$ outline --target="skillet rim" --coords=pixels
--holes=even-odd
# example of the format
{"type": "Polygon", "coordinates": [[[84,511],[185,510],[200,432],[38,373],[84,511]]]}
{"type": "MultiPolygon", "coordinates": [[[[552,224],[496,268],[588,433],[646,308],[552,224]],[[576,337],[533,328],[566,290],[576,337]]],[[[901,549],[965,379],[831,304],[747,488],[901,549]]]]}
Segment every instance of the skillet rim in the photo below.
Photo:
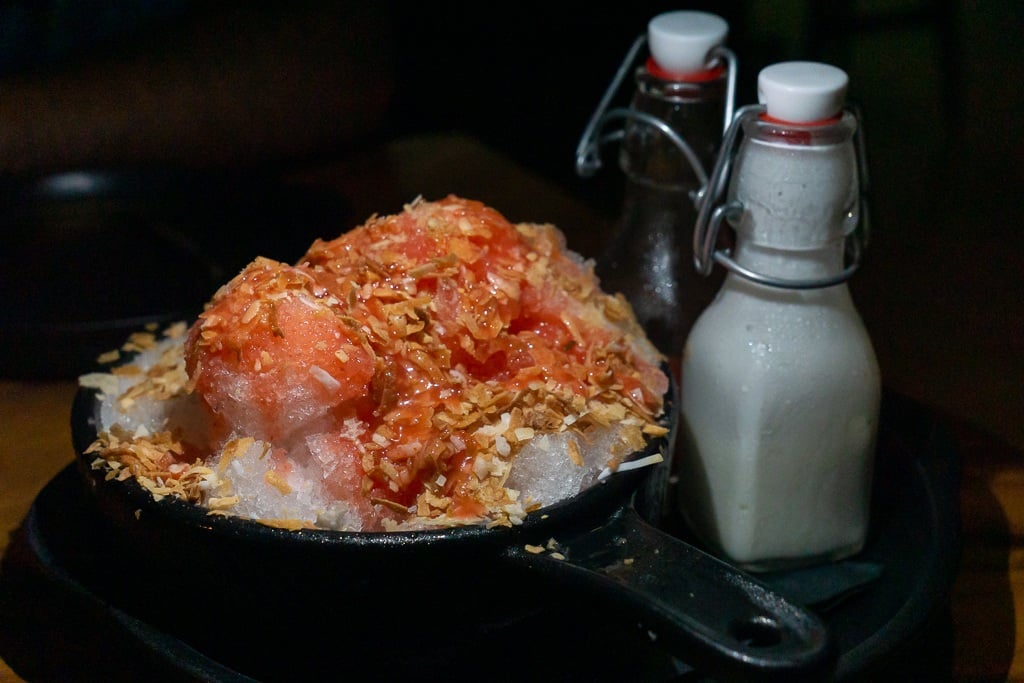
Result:
{"type": "MultiPolygon", "coordinates": [[[[97,439],[99,389],[79,386],[74,397],[71,412],[71,433],[77,468],[83,480],[108,516],[117,517],[121,527],[131,523],[167,525],[252,544],[307,548],[320,547],[404,548],[440,544],[458,546],[486,541],[506,546],[522,536],[548,529],[562,530],[603,523],[618,510],[633,504],[635,496],[658,467],[666,472],[671,463],[671,449],[679,421],[675,399],[678,387],[666,361],[660,366],[670,382],[663,399],[663,411],[657,422],[668,430],[665,435],[650,438],[643,449],[633,453],[625,460],[630,462],[660,452],[663,462],[615,473],[571,497],[528,513],[520,525],[488,527],[484,522],[435,528],[395,531],[348,531],[316,528],[290,530],[264,524],[254,519],[230,515],[211,515],[207,508],[168,495],[159,501],[133,477],[121,481],[105,479],[106,470],[91,468],[95,457],[85,456],[85,450],[97,439]]],[[[121,362],[128,362],[136,354],[127,354],[121,362]]],[[[109,372],[109,365],[101,370],[109,372]]]]}

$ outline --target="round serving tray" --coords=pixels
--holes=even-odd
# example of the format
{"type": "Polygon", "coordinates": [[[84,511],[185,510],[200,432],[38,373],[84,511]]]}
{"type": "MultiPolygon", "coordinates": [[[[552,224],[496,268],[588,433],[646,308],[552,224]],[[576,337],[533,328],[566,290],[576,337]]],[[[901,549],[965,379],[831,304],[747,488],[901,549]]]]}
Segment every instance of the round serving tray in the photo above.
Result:
{"type": "MultiPolygon", "coordinates": [[[[203,610],[203,619],[215,614],[231,629],[259,626],[233,622],[234,605],[219,603],[214,585],[208,595],[175,595],[174,576],[132,577],[167,584],[167,604],[131,611],[111,587],[110,577],[131,572],[131,565],[117,551],[75,467],[70,465],[43,489],[8,548],[0,572],[0,656],[26,680],[193,680],[226,681],[279,680],[282,672],[267,668],[271,658],[291,657],[298,675],[325,671],[412,675],[418,680],[489,680],[632,681],[705,680],[701,673],[663,654],[644,634],[633,631],[554,591],[550,609],[511,616],[459,632],[459,624],[447,624],[453,631],[452,647],[427,660],[403,661],[400,646],[402,638],[415,638],[415,627],[396,615],[395,632],[381,636],[396,639],[395,655],[386,661],[367,661],[344,645],[285,653],[238,651],[225,658],[192,647],[187,633],[158,630],[144,617],[147,609],[187,609],[197,601],[212,602],[214,610],[203,610]]],[[[941,420],[915,402],[887,393],[884,399],[875,483],[874,516],[868,545],[857,558],[811,570],[760,576],[777,590],[812,607],[826,623],[840,650],[835,680],[941,680],[950,676],[948,600],[959,554],[959,462],[954,446],[941,420]]],[[[337,615],[310,613],[296,629],[314,629],[337,615]]]]}

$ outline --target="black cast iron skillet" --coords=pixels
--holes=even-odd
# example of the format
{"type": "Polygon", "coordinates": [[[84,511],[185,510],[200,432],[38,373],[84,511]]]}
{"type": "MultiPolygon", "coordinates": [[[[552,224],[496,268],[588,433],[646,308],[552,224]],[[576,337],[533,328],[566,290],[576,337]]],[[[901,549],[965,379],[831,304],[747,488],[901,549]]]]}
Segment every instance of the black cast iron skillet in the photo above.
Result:
{"type": "MultiPolygon", "coordinates": [[[[461,680],[457,672],[475,666],[489,666],[491,648],[533,632],[551,619],[563,620],[565,632],[584,633],[597,614],[641,630],[659,650],[718,680],[828,680],[835,663],[835,649],[824,624],[812,613],[780,596],[749,576],[662,531],[646,519],[656,520],[667,482],[668,463],[618,473],[570,499],[530,514],[522,525],[511,528],[475,526],[397,533],[340,532],[323,530],[286,531],[239,518],[207,515],[206,510],[168,497],[157,503],[136,481],[104,481],[104,471],[93,470],[84,451],[95,438],[99,402],[93,389],[80,389],[72,407],[72,433],[80,469],[111,531],[123,544],[123,571],[109,577],[107,591],[116,601],[226,665],[258,672],[263,679],[294,677],[297,658],[282,656],[286,650],[312,654],[326,651],[359,652],[362,663],[375,662],[384,681],[404,662],[423,680],[442,669],[446,680],[461,680]],[[238,624],[260,623],[260,635],[238,635],[238,624]]],[[[665,422],[671,435],[652,441],[636,458],[659,452],[668,460],[676,421],[672,389],[667,399],[665,422]]],[[[519,661],[520,675],[538,671],[519,661]]],[[[617,653],[597,651],[593,658],[614,657],[617,653]]],[[[501,680],[491,665],[490,680],[501,680]]]]}

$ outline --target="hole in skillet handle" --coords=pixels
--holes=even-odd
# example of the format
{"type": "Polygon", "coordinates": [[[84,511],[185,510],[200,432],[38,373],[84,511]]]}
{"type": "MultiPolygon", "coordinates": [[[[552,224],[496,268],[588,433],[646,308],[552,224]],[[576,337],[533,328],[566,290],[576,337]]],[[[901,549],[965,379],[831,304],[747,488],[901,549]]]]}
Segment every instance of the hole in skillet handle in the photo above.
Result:
{"type": "Polygon", "coordinates": [[[781,642],[781,626],[774,620],[767,617],[760,616],[730,624],[729,633],[736,640],[753,648],[768,648],[778,646],[781,642]]]}
{"type": "MultiPolygon", "coordinates": [[[[557,524],[524,526],[521,536],[527,543],[508,546],[503,559],[531,577],[570,592],[585,604],[601,606],[625,625],[636,625],[660,649],[715,681],[811,681],[832,679],[839,654],[835,643],[823,621],[814,613],[780,595],[754,577],[656,527],[664,495],[676,427],[675,401],[666,400],[666,412],[672,416],[670,436],[650,443],[647,450],[660,448],[666,460],[660,465],[626,472],[604,481],[619,490],[614,492],[595,486],[572,499],[547,508],[544,513],[557,524]],[[592,506],[582,501],[610,493],[614,508],[595,506],[609,515],[591,526],[568,523],[565,517],[592,506]]],[[[669,398],[674,398],[677,387],[673,386],[669,398]]]]}

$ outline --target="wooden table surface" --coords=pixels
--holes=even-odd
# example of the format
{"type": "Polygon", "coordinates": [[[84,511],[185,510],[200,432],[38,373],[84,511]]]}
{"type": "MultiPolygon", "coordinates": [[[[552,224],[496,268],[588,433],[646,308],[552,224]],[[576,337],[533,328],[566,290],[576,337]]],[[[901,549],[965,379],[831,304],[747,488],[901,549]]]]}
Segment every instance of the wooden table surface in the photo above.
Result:
{"type": "MultiPolygon", "coordinates": [[[[950,375],[935,358],[930,373],[919,364],[901,364],[898,349],[913,345],[915,331],[912,322],[877,333],[893,306],[872,301],[887,285],[878,281],[860,292],[859,304],[875,339],[886,385],[927,405],[949,422],[962,462],[961,508],[963,545],[960,570],[952,589],[953,681],[1024,680],[1024,439],[1021,434],[1019,391],[1010,406],[1002,395],[991,396],[988,403],[973,394],[963,401],[952,392],[950,375]],[[1009,414],[1019,418],[1012,425],[1000,417],[1009,414]]],[[[580,200],[511,163],[472,139],[453,136],[400,140],[366,158],[310,170],[301,179],[343,189],[359,222],[374,212],[391,213],[418,194],[431,198],[450,192],[484,200],[516,220],[541,220],[556,223],[569,233],[570,245],[605,220],[580,200]]],[[[0,380],[0,430],[5,446],[0,451],[0,553],[8,546],[8,534],[18,526],[39,490],[72,460],[68,414],[76,384],[69,380],[29,381],[0,380]]],[[[0,660],[0,683],[23,680],[0,660]]],[[[905,265],[892,278],[915,277],[905,265]]],[[[957,342],[946,351],[922,351],[935,354],[957,353],[957,342]]],[[[979,372],[998,372],[998,360],[992,360],[994,368],[982,367],[979,372]]],[[[876,272],[885,273],[885,266],[875,261],[876,272]]]]}

